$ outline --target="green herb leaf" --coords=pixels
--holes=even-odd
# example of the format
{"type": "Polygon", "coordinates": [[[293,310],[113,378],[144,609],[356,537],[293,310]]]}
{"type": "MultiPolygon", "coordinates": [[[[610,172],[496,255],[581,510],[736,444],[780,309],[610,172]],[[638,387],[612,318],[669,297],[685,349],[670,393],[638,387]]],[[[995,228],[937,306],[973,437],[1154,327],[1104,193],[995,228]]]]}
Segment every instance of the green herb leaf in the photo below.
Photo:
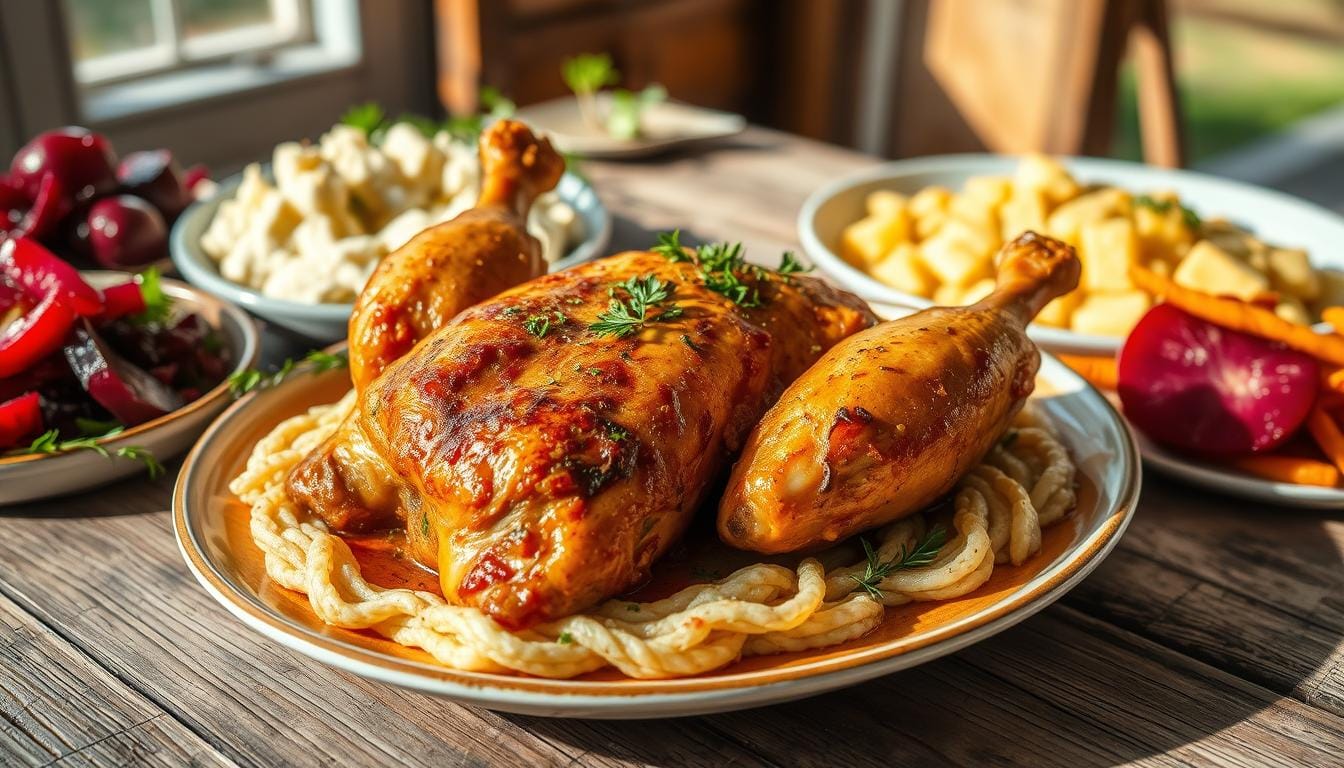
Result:
{"type": "Polygon", "coordinates": [[[557,638],[557,643],[564,645],[568,645],[573,643],[573,636],[567,631],[562,631],[557,638]]]}
{"type": "Polygon", "coordinates": [[[386,115],[381,106],[374,102],[367,102],[350,107],[340,118],[340,123],[357,128],[370,136],[386,122],[386,115]]]}
{"type": "Polygon", "coordinates": [[[667,93],[664,87],[654,84],[637,93],[619,89],[612,92],[606,123],[606,132],[614,138],[628,140],[637,138],[642,133],[642,114],[648,108],[666,99],[667,93]]]}
{"type": "Polygon", "coordinates": [[[113,420],[102,420],[77,417],[74,422],[83,437],[96,436],[101,437],[114,430],[121,428],[120,422],[113,420]]]}
{"type": "Polygon", "coordinates": [[[692,340],[688,334],[680,334],[680,341],[688,347],[698,353],[702,353],[703,349],[692,340]]]}
{"type": "Polygon", "coordinates": [[[626,440],[629,436],[628,431],[616,425],[611,425],[608,430],[607,434],[609,439],[615,442],[620,442],[626,440]]]}
{"type": "Polygon", "coordinates": [[[615,69],[610,55],[605,53],[597,54],[586,53],[564,60],[562,67],[562,76],[568,87],[577,95],[591,95],[607,85],[613,85],[619,82],[619,72],[615,69]]]}
{"type": "Polygon", "coordinates": [[[610,287],[609,292],[612,296],[607,310],[588,328],[600,336],[613,336],[619,338],[631,335],[642,329],[646,322],[668,321],[683,315],[683,308],[674,303],[665,307],[658,315],[650,316],[648,311],[671,300],[675,290],[675,284],[651,274],[640,277],[633,277],[610,287]],[[626,298],[617,297],[618,292],[624,293],[626,298]]]}
{"type": "MultiPolygon", "coordinates": [[[[1136,206],[1149,208],[1159,213],[1169,212],[1175,203],[1169,200],[1159,200],[1146,195],[1140,195],[1133,198],[1136,206]]],[[[1184,206],[1180,206],[1181,217],[1186,227],[1192,230],[1199,228],[1202,222],[1199,216],[1192,210],[1184,206]]]]}
{"type": "Polygon", "coordinates": [[[544,315],[534,315],[527,318],[524,322],[524,327],[527,332],[536,338],[541,339],[545,337],[551,328],[551,322],[550,318],[544,315]]]}
{"type": "Polygon", "coordinates": [[[116,455],[119,457],[144,463],[148,477],[152,480],[156,479],[165,473],[165,468],[148,449],[138,446],[124,446],[116,449],[116,455]]]}
{"type": "Polygon", "coordinates": [[[895,571],[927,565],[935,560],[939,551],[946,542],[947,536],[945,529],[940,525],[932,528],[909,550],[902,546],[901,551],[888,561],[881,561],[878,554],[866,538],[859,538],[867,559],[864,576],[850,575],[857,585],[855,589],[863,589],[876,599],[881,600],[884,596],[878,585],[888,576],[895,571]]]}
{"type": "MultiPolygon", "coordinates": [[[[282,382],[299,368],[299,363],[292,359],[286,359],[276,371],[269,373],[264,373],[255,369],[247,369],[231,374],[227,380],[231,396],[236,399],[252,391],[274,386],[282,382]]],[[[318,373],[348,367],[348,352],[329,353],[319,350],[312,350],[301,361],[305,370],[311,373],[318,373]]]]}
{"type": "MultiPolygon", "coordinates": [[[[98,434],[89,434],[73,439],[61,440],[57,429],[49,430],[33,440],[27,448],[9,452],[11,456],[32,453],[55,455],[81,450],[89,450],[105,458],[115,456],[144,463],[150,479],[156,479],[164,473],[164,468],[148,449],[138,446],[123,446],[115,449],[115,454],[96,441],[117,436],[125,430],[120,424],[113,423],[113,427],[98,434]]],[[[86,420],[88,426],[105,423],[86,420]]]]}
{"type": "Polygon", "coordinates": [[[814,267],[809,265],[805,265],[798,261],[796,255],[793,251],[784,251],[782,255],[780,264],[776,271],[779,274],[786,277],[790,275],[810,272],[814,267]]]}
{"type": "Polygon", "coordinates": [[[170,315],[173,301],[163,292],[160,272],[155,268],[151,267],[138,275],[135,280],[139,285],[142,297],[146,306],[145,310],[131,318],[132,322],[142,325],[164,322],[170,315]]]}
{"type": "Polygon", "coordinates": [[[691,261],[691,256],[680,242],[680,231],[678,229],[671,232],[662,232],[657,234],[657,243],[649,250],[653,253],[660,255],[673,262],[684,262],[691,261]]]}

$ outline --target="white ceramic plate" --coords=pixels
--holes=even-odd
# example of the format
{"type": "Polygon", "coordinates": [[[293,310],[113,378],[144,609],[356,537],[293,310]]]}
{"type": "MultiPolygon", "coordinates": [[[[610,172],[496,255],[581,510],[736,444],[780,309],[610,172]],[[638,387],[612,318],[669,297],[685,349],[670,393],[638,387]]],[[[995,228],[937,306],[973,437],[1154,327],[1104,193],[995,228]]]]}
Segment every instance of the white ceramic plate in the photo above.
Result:
{"type": "MultiPolygon", "coordinates": [[[[1171,190],[1178,193],[1183,203],[1207,219],[1224,218],[1245,227],[1267,241],[1281,246],[1305,248],[1317,267],[1344,268],[1344,217],[1287,194],[1194,172],[1160,169],[1128,162],[1090,158],[1060,158],[1066,167],[1084,184],[1102,183],[1122,187],[1137,193],[1171,190]]],[[[895,290],[847,263],[837,252],[842,228],[862,217],[866,194],[884,188],[907,194],[935,184],[958,191],[969,177],[984,175],[1012,175],[1020,159],[1009,156],[972,154],[929,157],[892,162],[843,177],[817,190],[805,201],[797,220],[798,234],[808,256],[829,276],[843,286],[872,301],[922,308],[932,305],[928,299],[895,290]]],[[[1083,334],[1044,326],[1032,326],[1030,334],[1044,348],[1057,353],[1114,355],[1122,339],[1083,334]]]]}
{"type": "MultiPolygon", "coordinates": [[[[199,243],[222,201],[231,197],[241,182],[241,175],[236,175],[221,182],[212,198],[194,203],[179,217],[170,234],[170,250],[174,264],[187,281],[213,295],[243,307],[259,317],[304,336],[325,343],[345,339],[349,317],[353,310],[353,303],[312,304],[269,297],[254,289],[226,279],[219,274],[216,262],[203,252],[199,243]]],[[[611,236],[611,218],[591,185],[575,174],[565,173],[556,188],[557,195],[574,209],[582,223],[584,237],[550,267],[553,271],[596,258],[606,248],[611,236]]]]}
{"type": "MultiPolygon", "coordinates": [[[[54,455],[25,455],[0,457],[0,506],[14,504],[83,491],[143,472],[146,468],[139,462],[116,457],[106,458],[90,449],[54,455]]],[[[163,463],[186,450],[208,425],[232,400],[225,380],[194,401],[175,411],[97,442],[109,451],[126,446],[139,446],[147,449],[163,463]]],[[[259,353],[259,337],[254,321],[244,312],[176,280],[162,279],[163,291],[181,308],[201,315],[212,326],[220,331],[233,359],[233,372],[254,366],[259,353]]],[[[133,276],[129,273],[100,271],[82,273],[94,287],[104,287],[124,282],[133,276]]]]}
{"type": "Polygon", "coordinates": [[[1344,509],[1344,489],[1302,485],[1272,481],[1237,472],[1182,456],[1159,445],[1139,433],[1136,438],[1143,460],[1162,473],[1200,487],[1244,499],[1282,506],[1321,509],[1344,509]]]}
{"type": "Polygon", "coordinates": [[[207,591],[232,614],[263,635],[312,659],[377,680],[492,709],[547,716],[622,718],[671,717],[760,706],[825,692],[929,661],[994,635],[1044,608],[1082,580],[1112,549],[1131,518],[1140,488],[1140,468],[1131,434],[1109,403],[1065,366],[1047,356],[1041,370],[1038,404],[1053,418],[1080,467],[1079,506],[1070,517],[1045,531],[1041,553],[1019,567],[998,566],[985,586],[961,599],[932,603],[916,603],[889,609],[884,623],[856,641],[809,652],[750,658],[709,674],[678,680],[631,680],[609,671],[565,681],[451,670],[436,663],[424,652],[394,644],[370,634],[326,626],[312,614],[305,597],[271,584],[248,531],[248,510],[226,488],[241,469],[255,442],[282,420],[316,404],[335,401],[350,385],[342,372],[297,377],[240,400],[216,421],[186,459],[174,493],[174,526],[187,564],[207,591]]]}
{"type": "MultiPolygon", "coordinates": [[[[740,115],[708,109],[674,101],[664,101],[647,108],[642,117],[645,134],[635,139],[617,139],[586,124],[580,114],[577,100],[573,97],[562,97],[518,109],[517,118],[545,132],[562,151],[593,159],[630,159],[650,156],[692,143],[733,136],[745,130],[746,122],[740,115]]],[[[610,95],[603,93],[596,96],[600,110],[606,110],[610,95]]]]}

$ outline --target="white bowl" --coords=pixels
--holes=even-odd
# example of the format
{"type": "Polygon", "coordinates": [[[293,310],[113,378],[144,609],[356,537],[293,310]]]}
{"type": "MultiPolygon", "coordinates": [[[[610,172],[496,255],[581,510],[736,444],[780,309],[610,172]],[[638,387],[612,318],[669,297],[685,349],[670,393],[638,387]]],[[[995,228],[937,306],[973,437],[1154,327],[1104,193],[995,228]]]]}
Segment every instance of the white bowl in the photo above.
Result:
{"type": "MultiPolygon", "coordinates": [[[[0,506],[8,505],[79,492],[144,472],[146,467],[140,462],[113,456],[105,457],[91,449],[57,454],[29,454],[0,457],[0,506]]],[[[165,463],[188,449],[214,418],[232,402],[226,378],[196,400],[168,414],[128,429],[118,435],[96,441],[100,446],[113,453],[120,447],[134,446],[147,449],[160,461],[165,463]]],[[[162,279],[163,290],[179,307],[202,316],[205,321],[220,332],[233,360],[231,373],[255,366],[260,351],[258,330],[252,318],[237,308],[176,280],[162,279]]],[[[131,279],[131,273],[96,271],[81,273],[94,287],[106,287],[131,279]]]]}
{"type": "MultiPolygon", "coordinates": [[[[215,296],[241,306],[265,320],[325,344],[345,338],[348,321],[353,309],[353,303],[313,304],[269,297],[257,290],[221,277],[215,261],[200,248],[200,241],[222,201],[231,197],[241,181],[241,174],[222,181],[216,194],[207,200],[196,202],[179,217],[170,234],[170,250],[174,264],[187,281],[215,296]]],[[[552,271],[590,260],[601,254],[612,236],[610,216],[591,186],[581,178],[571,173],[565,173],[556,189],[559,198],[571,206],[583,223],[583,239],[571,248],[566,255],[551,265],[552,271]]]]}
{"type": "MultiPolygon", "coordinates": [[[[1285,247],[1305,248],[1316,267],[1344,268],[1344,218],[1319,206],[1283,193],[1195,172],[1160,169],[1128,162],[1091,158],[1061,158],[1061,162],[1081,183],[1117,185],[1137,194],[1168,190],[1176,192],[1187,207],[1206,219],[1224,218],[1248,229],[1265,241],[1285,247]]],[[[908,195],[933,184],[959,190],[969,177],[984,175],[1011,176],[1020,161],[1018,157],[977,154],[917,158],[889,163],[848,175],[818,189],[805,202],[796,220],[800,240],[808,256],[837,283],[871,301],[921,309],[933,305],[929,299],[895,290],[847,263],[837,252],[842,229],[865,215],[864,201],[869,192],[888,189],[908,195]]],[[[1033,324],[1029,333],[1041,346],[1055,353],[1114,355],[1122,344],[1122,338],[1084,334],[1033,324]]]]}

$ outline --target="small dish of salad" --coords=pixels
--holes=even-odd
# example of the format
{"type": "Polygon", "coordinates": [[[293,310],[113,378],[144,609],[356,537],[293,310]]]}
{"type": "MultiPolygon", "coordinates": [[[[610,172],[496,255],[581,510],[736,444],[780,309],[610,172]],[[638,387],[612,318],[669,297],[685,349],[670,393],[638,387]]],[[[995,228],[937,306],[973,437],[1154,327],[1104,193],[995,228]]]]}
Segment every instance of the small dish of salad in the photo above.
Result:
{"type": "Polygon", "coordinates": [[[183,451],[230,400],[229,379],[254,365],[258,354],[258,331],[246,314],[180,282],[160,278],[157,272],[79,271],[34,239],[16,236],[0,242],[0,506],[77,492],[140,472],[154,479],[164,473],[164,463],[183,451]]]}

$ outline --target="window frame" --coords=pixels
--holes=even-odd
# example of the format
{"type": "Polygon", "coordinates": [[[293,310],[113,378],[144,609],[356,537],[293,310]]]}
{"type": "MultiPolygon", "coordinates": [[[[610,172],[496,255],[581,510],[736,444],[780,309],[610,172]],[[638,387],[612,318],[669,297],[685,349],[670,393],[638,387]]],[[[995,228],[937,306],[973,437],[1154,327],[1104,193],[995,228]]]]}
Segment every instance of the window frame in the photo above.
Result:
{"type": "Polygon", "coordinates": [[[121,152],[158,147],[170,148],[183,163],[207,163],[217,177],[232,173],[250,161],[267,159],[277,142],[320,135],[351,104],[375,99],[391,113],[408,112],[436,115],[432,4],[417,0],[318,0],[312,19],[315,43],[290,47],[244,66],[221,62],[99,87],[87,92],[76,82],[67,39],[63,3],[0,0],[0,162],[7,158],[31,135],[57,126],[79,124],[104,133],[121,152]]]}

